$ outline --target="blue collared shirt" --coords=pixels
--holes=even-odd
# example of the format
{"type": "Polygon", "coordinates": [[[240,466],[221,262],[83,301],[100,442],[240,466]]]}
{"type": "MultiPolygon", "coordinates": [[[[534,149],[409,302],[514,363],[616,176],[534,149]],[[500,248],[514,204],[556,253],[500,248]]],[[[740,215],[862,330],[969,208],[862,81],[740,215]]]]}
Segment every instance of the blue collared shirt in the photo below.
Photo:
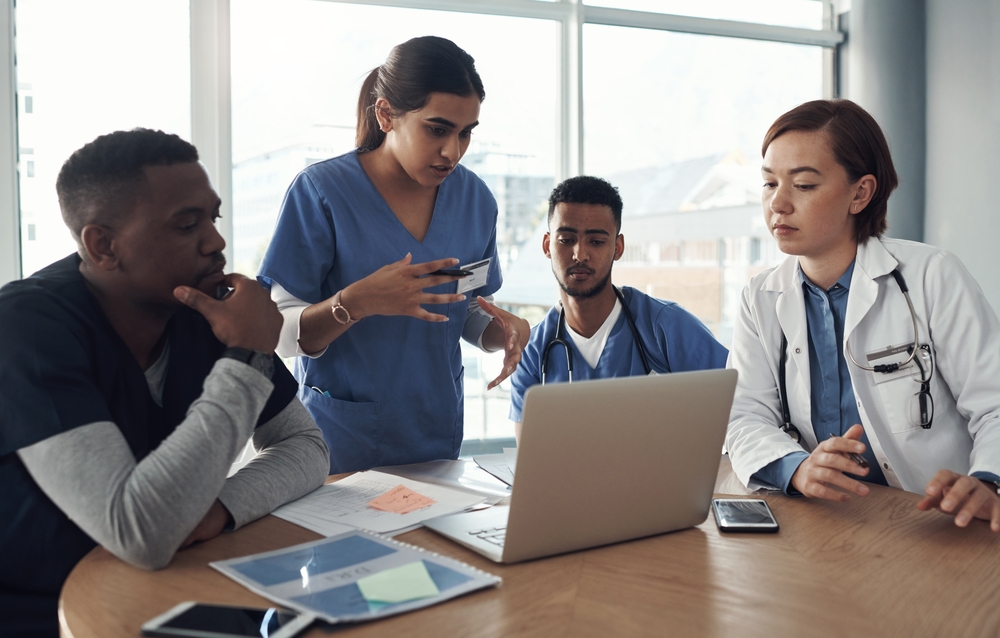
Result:
{"type": "MultiPolygon", "coordinates": [[[[844,326],[851,279],[855,265],[853,261],[836,283],[826,291],[818,287],[805,276],[799,266],[796,274],[803,287],[809,344],[811,403],[811,423],[818,442],[833,436],[841,436],[853,425],[861,422],[846,360],[843,353],[844,326]]],[[[789,492],[792,475],[808,455],[804,451],[790,454],[769,464],[755,473],[754,478],[789,492]]],[[[866,449],[863,455],[869,463],[870,470],[866,477],[854,477],[869,482],[885,485],[886,481],[865,432],[861,440],[866,449]]]]}

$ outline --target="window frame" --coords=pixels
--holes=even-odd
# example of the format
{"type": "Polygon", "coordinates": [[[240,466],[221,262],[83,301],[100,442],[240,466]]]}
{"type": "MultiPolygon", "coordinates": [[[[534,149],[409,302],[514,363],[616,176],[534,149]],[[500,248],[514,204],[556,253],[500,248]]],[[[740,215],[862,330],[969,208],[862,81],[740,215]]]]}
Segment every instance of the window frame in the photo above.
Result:
{"type": "MultiPolygon", "coordinates": [[[[593,6],[577,0],[476,0],[314,0],[319,1],[554,20],[560,24],[558,100],[559,154],[557,181],[583,173],[583,24],[595,24],[820,46],[824,49],[823,82],[826,97],[836,97],[836,48],[844,42],[844,34],[837,29],[834,0],[803,0],[823,3],[824,27],[816,30],[593,6]]],[[[231,86],[230,81],[230,0],[190,0],[191,93],[192,139],[224,204],[219,228],[227,243],[226,256],[233,263],[231,86]]],[[[17,100],[15,57],[14,3],[5,3],[6,9],[0,12],[0,36],[6,44],[0,47],[0,250],[0,285],[21,277],[20,212],[18,189],[17,100]]]]}
{"type": "Polygon", "coordinates": [[[18,185],[18,144],[16,75],[15,62],[14,3],[4,3],[5,8],[0,11],[0,37],[5,41],[0,47],[0,285],[21,278],[20,211],[18,185]]]}

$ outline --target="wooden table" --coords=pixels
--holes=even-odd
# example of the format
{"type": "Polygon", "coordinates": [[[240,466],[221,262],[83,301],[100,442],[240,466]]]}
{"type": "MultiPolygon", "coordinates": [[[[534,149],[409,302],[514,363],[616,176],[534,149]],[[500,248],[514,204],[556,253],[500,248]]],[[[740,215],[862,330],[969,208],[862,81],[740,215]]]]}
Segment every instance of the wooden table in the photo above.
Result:
{"type": "MultiPolygon", "coordinates": [[[[844,504],[766,496],[782,528],[778,534],[720,534],[712,517],[694,529],[511,566],[497,565],[423,528],[403,535],[399,539],[467,562],[504,578],[502,585],[432,607],[375,622],[352,626],[317,626],[303,635],[388,636],[623,636],[634,635],[717,636],[1000,636],[1000,539],[978,520],[965,530],[954,527],[951,517],[916,510],[917,495],[873,485],[870,495],[844,504]]],[[[138,636],[141,623],[184,600],[258,606],[270,604],[207,566],[207,562],[275,549],[315,539],[318,535],[270,515],[238,531],[180,552],[165,570],[149,573],[125,564],[98,547],[78,564],[62,589],[60,619],[63,635],[77,638],[138,636]]],[[[716,490],[737,492],[726,460],[716,490]]]]}

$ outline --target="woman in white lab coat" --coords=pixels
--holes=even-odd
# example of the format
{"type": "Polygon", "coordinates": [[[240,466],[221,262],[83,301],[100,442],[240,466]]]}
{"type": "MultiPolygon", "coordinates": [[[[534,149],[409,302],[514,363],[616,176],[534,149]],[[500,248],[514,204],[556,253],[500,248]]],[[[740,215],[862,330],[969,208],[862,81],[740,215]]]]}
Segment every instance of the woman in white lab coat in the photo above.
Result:
{"type": "Polygon", "coordinates": [[[780,265],[753,278],[744,291],[728,364],[740,373],[726,442],[736,475],[751,488],[781,489],[788,493],[841,501],[868,493],[867,480],[926,495],[917,507],[952,513],[958,526],[967,526],[973,517],[989,520],[994,531],[1000,530],[1000,390],[1000,323],[974,279],[952,253],[924,244],[884,238],[887,198],[898,183],[886,140],[873,117],[848,100],[808,102],[781,116],[768,131],[762,147],[763,205],[765,220],[781,251],[790,256],[780,265]]]}

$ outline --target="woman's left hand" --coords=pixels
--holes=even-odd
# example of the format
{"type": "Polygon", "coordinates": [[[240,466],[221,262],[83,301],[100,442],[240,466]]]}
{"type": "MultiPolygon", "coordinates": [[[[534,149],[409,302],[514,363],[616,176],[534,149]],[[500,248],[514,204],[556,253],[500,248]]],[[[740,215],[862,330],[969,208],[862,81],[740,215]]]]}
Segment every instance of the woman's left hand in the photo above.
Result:
{"type": "Polygon", "coordinates": [[[483,337],[483,343],[487,349],[498,350],[502,347],[505,351],[505,355],[502,372],[489,384],[487,390],[494,388],[513,373],[521,359],[522,351],[526,347],[530,333],[530,326],[526,320],[499,308],[481,297],[477,297],[479,307],[493,318],[483,337]]]}

